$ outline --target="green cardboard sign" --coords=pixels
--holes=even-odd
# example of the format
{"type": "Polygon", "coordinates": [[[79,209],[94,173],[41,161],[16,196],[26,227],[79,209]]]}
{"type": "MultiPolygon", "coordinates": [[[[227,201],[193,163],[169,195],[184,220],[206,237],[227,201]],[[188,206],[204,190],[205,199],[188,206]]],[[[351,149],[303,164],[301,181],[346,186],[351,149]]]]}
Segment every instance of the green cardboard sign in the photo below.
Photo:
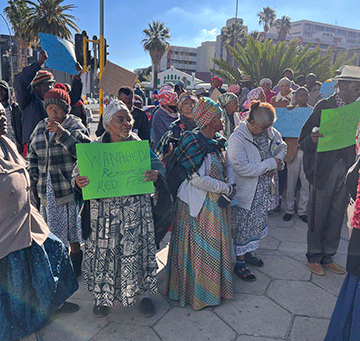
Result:
{"type": "Polygon", "coordinates": [[[320,128],[319,133],[326,135],[319,139],[317,150],[319,152],[329,151],[341,149],[355,144],[355,137],[360,118],[360,100],[342,107],[341,108],[327,109],[322,110],[320,128]]]}
{"type": "Polygon", "coordinates": [[[114,143],[101,143],[79,144],[76,145],[79,170],[81,176],[86,176],[89,180],[89,184],[82,189],[83,196],[84,200],[93,199],[134,195],[154,192],[153,182],[149,181],[145,181],[143,175],[145,170],[150,170],[151,166],[149,144],[147,140],[143,141],[130,141],[114,143]]]}

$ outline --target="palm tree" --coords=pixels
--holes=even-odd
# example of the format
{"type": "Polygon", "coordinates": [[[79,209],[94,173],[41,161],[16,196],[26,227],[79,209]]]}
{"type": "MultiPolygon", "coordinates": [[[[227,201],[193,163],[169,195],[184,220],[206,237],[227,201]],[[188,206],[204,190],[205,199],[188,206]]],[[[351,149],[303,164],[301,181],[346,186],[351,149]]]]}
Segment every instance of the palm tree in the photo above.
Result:
{"type": "Polygon", "coordinates": [[[222,47],[225,47],[227,52],[226,59],[227,63],[234,64],[234,60],[229,52],[228,47],[229,46],[235,47],[236,44],[240,44],[240,46],[245,47],[247,42],[246,35],[247,37],[247,31],[245,27],[240,23],[239,22],[235,22],[225,27],[224,28],[221,33],[221,41],[222,47]]]}
{"type": "Polygon", "coordinates": [[[264,7],[262,12],[260,12],[256,15],[259,17],[259,25],[263,25],[264,29],[265,37],[266,35],[266,34],[273,25],[274,25],[276,17],[275,10],[269,7],[264,7]]]}
{"type": "Polygon", "coordinates": [[[38,4],[29,0],[25,0],[30,6],[30,11],[29,22],[27,30],[32,37],[37,37],[39,33],[46,33],[70,40],[72,35],[70,28],[79,33],[79,29],[73,20],[79,20],[74,16],[63,12],[71,10],[76,7],[74,4],[60,6],[63,0],[37,0],[38,4]]]}
{"type": "Polygon", "coordinates": [[[15,36],[17,40],[17,69],[19,73],[27,64],[27,50],[33,40],[33,38],[30,34],[26,29],[28,24],[28,19],[30,15],[30,10],[28,6],[24,0],[8,0],[8,6],[4,8],[4,12],[9,20],[12,26],[15,36]]]}
{"type": "Polygon", "coordinates": [[[141,42],[143,45],[145,51],[149,51],[150,56],[153,64],[154,69],[153,82],[153,87],[154,91],[157,87],[158,73],[160,66],[161,59],[166,52],[169,45],[168,41],[171,37],[170,36],[170,32],[163,22],[157,21],[153,21],[152,24],[148,23],[149,27],[143,30],[143,32],[146,36],[141,42]]]}
{"type": "Polygon", "coordinates": [[[285,41],[286,37],[289,33],[291,28],[291,18],[285,15],[280,18],[282,19],[277,19],[275,23],[278,33],[278,41],[285,41]]]}

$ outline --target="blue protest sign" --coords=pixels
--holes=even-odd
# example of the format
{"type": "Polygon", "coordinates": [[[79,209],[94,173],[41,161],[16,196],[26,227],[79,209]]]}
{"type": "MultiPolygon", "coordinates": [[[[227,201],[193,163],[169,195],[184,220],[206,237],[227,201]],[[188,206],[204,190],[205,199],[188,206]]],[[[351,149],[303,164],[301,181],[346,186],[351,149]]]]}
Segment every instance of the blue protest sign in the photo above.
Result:
{"type": "Polygon", "coordinates": [[[48,58],[46,61],[46,66],[53,69],[67,73],[77,75],[78,73],[75,68],[76,58],[73,44],[65,39],[57,37],[51,34],[39,33],[39,36],[42,49],[47,52],[48,58]]]}
{"type": "Polygon", "coordinates": [[[321,94],[323,99],[327,98],[333,94],[335,92],[334,87],[337,82],[338,81],[331,81],[329,82],[325,82],[321,84],[321,88],[320,93],[321,94]]]}
{"type": "Polygon", "coordinates": [[[294,137],[298,138],[300,134],[302,128],[304,124],[312,112],[312,108],[299,108],[297,107],[289,111],[287,108],[276,108],[276,112],[277,118],[276,122],[272,126],[279,131],[283,137],[294,137]]]}

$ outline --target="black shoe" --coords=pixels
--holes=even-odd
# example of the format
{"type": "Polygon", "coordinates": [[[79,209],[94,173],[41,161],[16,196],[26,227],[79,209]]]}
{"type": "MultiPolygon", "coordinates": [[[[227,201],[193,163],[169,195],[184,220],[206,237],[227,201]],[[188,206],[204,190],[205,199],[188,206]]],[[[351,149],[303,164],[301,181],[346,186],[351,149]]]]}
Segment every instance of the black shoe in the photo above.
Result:
{"type": "Polygon", "coordinates": [[[262,267],[264,264],[261,258],[257,257],[253,254],[251,252],[247,252],[245,255],[245,262],[250,265],[252,265],[258,267],[262,267]]]}
{"type": "Polygon", "coordinates": [[[283,220],[286,221],[290,221],[292,218],[292,214],[289,214],[287,213],[283,216],[283,220]]]}
{"type": "Polygon", "coordinates": [[[147,298],[143,298],[140,303],[140,310],[145,317],[150,317],[154,315],[155,315],[155,307],[151,299],[146,297],[147,298]]]}
{"type": "Polygon", "coordinates": [[[108,315],[109,311],[109,307],[105,306],[100,306],[94,305],[93,309],[93,313],[96,317],[101,318],[106,317],[108,315]]]}
{"type": "Polygon", "coordinates": [[[67,302],[65,301],[61,307],[56,311],[59,313],[73,313],[77,312],[80,308],[78,304],[67,302]]]}
{"type": "Polygon", "coordinates": [[[256,281],[256,278],[254,274],[250,272],[250,270],[244,265],[243,267],[241,264],[237,263],[236,264],[234,268],[234,273],[240,278],[245,281],[250,282],[256,281]]]}
{"type": "Polygon", "coordinates": [[[83,257],[83,252],[81,249],[80,252],[76,253],[74,253],[70,252],[70,258],[72,262],[75,275],[78,277],[81,275],[81,268],[83,257]]]}
{"type": "Polygon", "coordinates": [[[299,217],[303,222],[307,223],[308,222],[308,218],[307,215],[299,215],[299,217]]]}

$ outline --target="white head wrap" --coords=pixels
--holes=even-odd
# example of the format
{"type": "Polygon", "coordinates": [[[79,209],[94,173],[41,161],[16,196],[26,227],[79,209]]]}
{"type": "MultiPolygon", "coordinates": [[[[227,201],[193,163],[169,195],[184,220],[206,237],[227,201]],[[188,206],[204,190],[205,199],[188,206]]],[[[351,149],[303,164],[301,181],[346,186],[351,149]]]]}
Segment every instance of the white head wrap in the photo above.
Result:
{"type": "Polygon", "coordinates": [[[278,84],[279,88],[283,83],[287,83],[289,87],[291,86],[291,82],[287,77],[283,77],[283,78],[279,80],[278,84]]]}
{"type": "Polygon", "coordinates": [[[261,78],[259,85],[262,86],[264,82],[265,83],[268,83],[270,86],[271,89],[272,85],[272,81],[268,78],[263,78],[262,80],[261,78]]]}
{"type": "Polygon", "coordinates": [[[103,115],[103,125],[106,130],[107,130],[107,126],[110,122],[114,114],[119,111],[125,111],[129,112],[129,110],[125,104],[120,100],[116,99],[113,99],[104,110],[103,115]]]}

